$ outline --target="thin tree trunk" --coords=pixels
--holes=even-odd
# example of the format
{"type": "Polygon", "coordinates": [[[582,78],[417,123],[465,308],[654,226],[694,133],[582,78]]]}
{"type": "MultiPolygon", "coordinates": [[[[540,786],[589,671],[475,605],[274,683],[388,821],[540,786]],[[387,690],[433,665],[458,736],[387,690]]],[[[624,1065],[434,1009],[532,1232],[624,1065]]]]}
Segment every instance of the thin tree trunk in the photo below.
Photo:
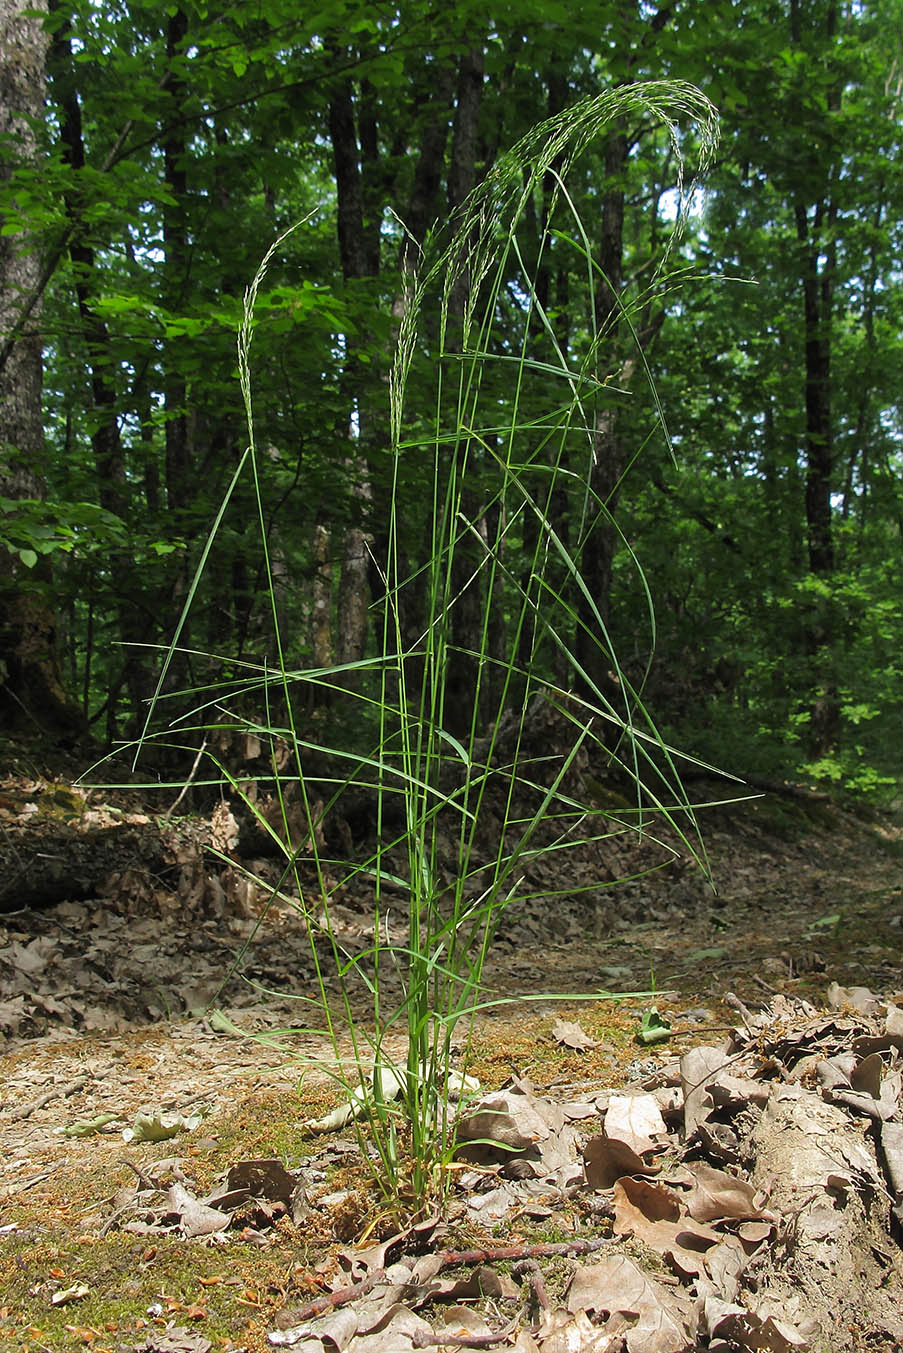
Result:
{"type": "MultiPolygon", "coordinates": [[[[343,275],[347,281],[379,275],[380,229],[372,191],[366,192],[361,164],[363,148],[369,156],[368,188],[376,175],[373,158],[379,154],[372,89],[362,102],[366,105],[361,114],[361,140],[359,144],[353,87],[350,80],[341,80],[334,89],[329,108],[329,125],[337,183],[338,237],[343,275]]],[[[346,463],[351,491],[352,522],[344,534],[338,589],[336,651],[338,662],[351,662],[362,658],[366,650],[369,621],[369,534],[364,524],[371,492],[366,449],[371,430],[371,414],[364,392],[365,380],[363,367],[353,351],[348,351],[344,375],[350,414],[348,434],[349,452],[346,463]]]]}
{"type": "MultiPolygon", "coordinates": [[[[0,546],[0,724],[18,731],[73,737],[84,727],[78,710],[64,691],[57,644],[56,617],[49,599],[53,581],[48,557],[38,555],[29,569],[26,560],[0,546]]],[[[43,376],[40,302],[33,304],[27,325],[15,334],[20,315],[39,287],[42,263],[39,241],[21,233],[0,236],[0,342],[15,335],[0,373],[0,495],[12,499],[41,499],[45,495],[42,474],[44,455],[42,392],[43,376]]],[[[44,115],[47,40],[40,16],[47,11],[42,0],[0,0],[0,134],[5,148],[0,163],[0,177],[8,179],[16,166],[38,169],[37,127],[44,115]]]]}
{"type": "MultiPolygon", "coordinates": [[[[834,471],[831,362],[833,299],[836,264],[834,233],[837,210],[831,191],[832,166],[827,165],[825,194],[810,209],[799,196],[794,203],[796,234],[800,248],[805,362],[805,514],[809,574],[827,579],[835,570],[832,495],[834,471]]],[[[839,733],[840,713],[833,653],[834,623],[832,601],[815,594],[808,600],[803,617],[804,648],[811,670],[812,697],[808,738],[809,756],[818,757],[833,747],[839,733]]],[[[790,0],[791,44],[800,48],[803,40],[801,0],[790,0]]],[[[824,36],[830,44],[836,33],[836,6],[832,1],[827,8],[824,36]]],[[[840,100],[840,88],[832,88],[827,95],[828,113],[838,111],[840,100]]]]}
{"type": "MultiPolygon", "coordinates": [[[[480,548],[460,521],[452,521],[450,529],[460,533],[454,548],[450,578],[452,608],[449,625],[449,642],[445,699],[445,722],[449,731],[462,737],[487,714],[488,687],[480,682],[480,652],[485,605],[486,570],[478,567],[481,562],[480,548]],[[474,703],[479,690],[478,708],[474,703]]],[[[474,46],[460,58],[447,192],[449,213],[453,217],[475,185],[479,121],[482,100],[484,59],[483,48],[474,46]]],[[[467,470],[458,489],[458,505],[464,518],[479,530],[482,507],[479,492],[466,479],[479,483],[480,464],[475,442],[460,448],[458,454],[466,458],[467,470]]],[[[453,323],[460,322],[464,312],[468,279],[462,275],[450,298],[449,310],[453,323]]]]}
{"type": "MultiPolygon", "coordinates": [[[[128,524],[130,501],[119,421],[119,396],[109,373],[117,368],[111,357],[112,345],[106,323],[93,305],[96,285],[95,251],[82,223],[80,176],[86,163],[81,106],[75,82],[69,25],[65,23],[54,32],[50,50],[52,78],[57,93],[63,161],[71,172],[71,185],[64,197],[71,227],[69,249],[75,275],[75,288],[91,381],[94,429],[91,434],[98,498],[102,507],[128,524]]],[[[154,624],[142,591],[137,586],[130,552],[118,551],[109,560],[116,583],[116,607],[120,637],[125,647],[125,683],[129,693],[133,725],[139,726],[152,685],[142,646],[154,635],[154,624]]],[[[108,726],[115,731],[115,696],[111,690],[108,726]]]]}
{"type": "MultiPolygon", "coordinates": [[[[163,205],[163,233],[165,260],[165,305],[177,314],[184,301],[188,269],[187,196],[186,147],[182,112],[188,90],[185,80],[177,73],[179,60],[183,58],[188,32],[188,21],[184,12],[179,8],[167,20],[166,38],[170,116],[162,141],[165,182],[168,200],[163,205]]],[[[169,339],[164,357],[165,447],[167,501],[171,513],[182,512],[190,499],[190,460],[187,410],[188,392],[184,375],[179,365],[180,348],[185,348],[185,340],[169,339]]]]}
{"type": "MultiPolygon", "coordinates": [[[[579,599],[575,654],[580,670],[577,676],[578,689],[591,699],[603,698],[615,701],[616,691],[612,684],[607,646],[601,639],[597,614],[606,628],[609,620],[612,569],[617,536],[610,519],[617,506],[621,478],[627,461],[618,408],[605,401],[596,414],[593,441],[593,460],[589,474],[590,491],[582,528],[581,572],[593,605],[582,592],[579,599]]],[[[624,180],[628,159],[628,139],[623,129],[612,131],[606,141],[604,156],[605,189],[603,193],[599,260],[602,276],[596,301],[596,329],[606,340],[602,353],[618,350],[623,274],[624,180]]],[[[633,358],[619,365],[616,384],[627,389],[633,370],[633,358]]],[[[600,382],[612,373],[599,369],[596,374],[600,382]]]]}

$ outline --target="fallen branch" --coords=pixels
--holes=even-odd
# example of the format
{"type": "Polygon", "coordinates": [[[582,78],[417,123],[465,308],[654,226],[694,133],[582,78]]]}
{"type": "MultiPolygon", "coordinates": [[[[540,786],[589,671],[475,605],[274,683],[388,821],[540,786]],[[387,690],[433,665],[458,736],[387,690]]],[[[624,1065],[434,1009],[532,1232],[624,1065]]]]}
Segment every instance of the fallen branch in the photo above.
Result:
{"type": "Polygon", "coordinates": [[[501,1330],[482,1335],[470,1334],[461,1335],[452,1333],[417,1330],[410,1335],[414,1348],[424,1348],[435,1346],[448,1346],[468,1348],[484,1348],[503,1341],[513,1332],[517,1322],[514,1320],[501,1330]]]}
{"type": "MultiPolygon", "coordinates": [[[[610,1245],[610,1237],[575,1238],[571,1241],[485,1248],[459,1251],[449,1250],[441,1251],[438,1256],[440,1268],[507,1261],[590,1253],[610,1245]]],[[[292,1313],[292,1326],[296,1327],[331,1310],[339,1309],[369,1292],[386,1277],[385,1269],[377,1268],[360,1282],[315,1299],[292,1313]]]]}
{"type": "Polygon", "coordinates": [[[590,1253],[611,1245],[611,1239],[604,1237],[576,1238],[570,1241],[519,1245],[457,1251],[443,1251],[438,1255],[442,1268],[466,1265],[590,1253]]]}
{"type": "Polygon", "coordinates": [[[68,1159],[64,1158],[47,1169],[25,1179],[0,1187],[0,1200],[5,1200],[29,1189],[38,1183],[42,1182],[68,1163],[68,1159]]]}
{"type": "Polygon", "coordinates": [[[541,1311],[549,1312],[550,1308],[550,1303],[540,1267],[536,1260],[527,1258],[519,1261],[512,1266],[512,1276],[519,1280],[526,1278],[530,1288],[530,1299],[533,1308],[532,1313],[537,1319],[541,1311]]]}
{"type": "Polygon", "coordinates": [[[60,1097],[68,1097],[85,1087],[89,1080],[89,1076],[81,1076],[63,1085],[56,1086],[43,1093],[35,1099],[6,1115],[8,1121],[13,1122],[22,1121],[54,1099],[60,1097]]]}
{"type": "Polygon", "coordinates": [[[377,1268],[357,1283],[317,1298],[292,1312],[292,1328],[297,1327],[316,1317],[346,1305],[369,1292],[387,1276],[384,1268],[377,1268]]]}

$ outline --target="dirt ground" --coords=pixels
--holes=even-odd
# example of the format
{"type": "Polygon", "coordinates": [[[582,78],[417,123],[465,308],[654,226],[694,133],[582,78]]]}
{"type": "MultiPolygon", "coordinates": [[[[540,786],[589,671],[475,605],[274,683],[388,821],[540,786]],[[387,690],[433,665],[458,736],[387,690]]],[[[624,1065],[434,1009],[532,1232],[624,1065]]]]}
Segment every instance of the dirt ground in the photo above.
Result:
{"type": "MultiPolygon", "coordinates": [[[[537,866],[526,887],[560,889],[564,896],[515,901],[506,912],[488,957],[484,976],[490,994],[664,992],[675,1007],[717,1006],[727,990],[754,1001],[778,990],[820,1001],[833,981],[890,994],[903,989],[903,828],[887,816],[853,814],[819,799],[770,794],[699,812],[712,881],[687,857],[675,860],[655,845],[655,832],[639,846],[624,836],[537,866]]],[[[168,877],[141,866],[122,867],[102,882],[101,895],[0,914],[0,1037],[9,1051],[23,1039],[56,1041],[73,1032],[98,1034],[173,1027],[213,1005],[244,1014],[243,1028],[307,1022],[295,999],[314,990],[314,964],[305,928],[289,907],[264,908],[265,898],[187,838],[171,844],[168,877]]],[[[330,907],[335,934],[352,953],[373,943],[372,895],[362,888],[342,888],[330,907]]],[[[405,901],[386,906],[381,935],[404,942],[405,901]]],[[[39,817],[33,841],[18,839],[18,857],[48,851],[39,817]]],[[[154,826],[146,811],[127,814],[131,830],[154,826]]],[[[83,815],[101,818],[108,808],[83,815]]]]}
{"type": "MultiPolygon", "coordinates": [[[[49,1348],[263,1350],[275,1313],[290,1296],[312,1291],[337,1237],[310,1224],[303,1238],[268,1235],[249,1223],[241,1257],[230,1260],[214,1247],[193,1251],[190,1269],[153,1233],[128,1250],[112,1222],[118,1195],[133,1176],[177,1149],[199,1186],[236,1158],[317,1159],[302,1125],[335,1103],[329,1048],[315,1037],[279,1032],[306,1019],[295,998],[311,991],[313,963],[304,931],[289,909],[270,913],[262,925],[218,883],[184,909],[160,881],[130,879],[103,896],[0,916],[0,1230],[21,1299],[0,1298],[0,1348],[32,1353],[49,1348]],[[204,1118],[175,1148],[162,1142],[124,1145],[122,1132],[140,1112],[204,1118]],[[175,1323],[186,1331],[184,1342],[163,1333],[175,1323]],[[115,1296],[97,1307],[97,1285],[115,1296]]],[[[771,795],[701,815],[716,892],[689,862],[611,886],[576,894],[514,905],[490,952],[485,975],[490,994],[538,997],[532,1006],[501,1007],[482,1017],[471,1066],[490,1090],[514,1073],[541,1087],[618,1086],[647,1073],[689,1038],[711,1037],[737,1021],[727,993],[756,1008],[780,992],[822,1005],[833,982],[903,1000],[903,832],[888,817],[860,816],[805,797],[771,795]],[[652,1003],[672,1027],[667,1046],[640,1047],[633,1037],[652,1003]],[[574,1048],[553,1035],[560,1014],[579,1022],[590,1047],[574,1048]],[[602,993],[642,993],[615,1004],[605,999],[556,1004],[550,997],[602,993]]],[[[350,947],[372,940],[366,899],[345,895],[334,911],[350,947]]],[[[345,1239],[375,1223],[364,1202],[345,1239]]]]}

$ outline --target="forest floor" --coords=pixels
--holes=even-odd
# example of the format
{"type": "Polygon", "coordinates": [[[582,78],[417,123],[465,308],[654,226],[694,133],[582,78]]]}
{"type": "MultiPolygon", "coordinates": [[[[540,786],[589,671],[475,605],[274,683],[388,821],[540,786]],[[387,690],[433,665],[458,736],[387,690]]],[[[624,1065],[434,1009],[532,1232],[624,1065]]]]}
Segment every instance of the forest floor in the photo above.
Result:
{"type": "MultiPolygon", "coordinates": [[[[490,993],[536,999],[495,1008],[478,1021],[467,1071],[555,1126],[526,1133],[523,1142],[571,1135],[571,1163],[533,1151],[532,1193],[506,1157],[490,1159],[457,1179],[450,1209],[429,1242],[394,1224],[364,1168],[353,1128],[321,1136],[310,1125],[337,1102],[330,1048],[314,1035],[283,1032],[305,1020],[291,996],[311,991],[312,957],[302,926],[288,908],[258,920],[211,865],[183,867],[180,882],[122,870],[99,895],[0,915],[0,1350],[90,1349],[177,1353],[293,1347],[368,1353],[437,1345],[666,1353],[683,1348],[888,1349],[903,1347],[903,1331],[888,1313],[903,1297],[898,1220],[903,1184],[896,1138],[903,993],[903,831],[888,818],[854,815],[824,801],[777,793],[701,815],[716,891],[685,862],[603,890],[513,907],[490,953],[484,974],[490,993]],[[815,1136],[830,1132],[846,1164],[794,1185],[807,1195],[781,1199],[780,1179],[794,1171],[761,1135],[778,1086],[812,1096],[808,1121],[815,1136]],[[831,1061],[853,1098],[872,1095],[863,1118],[814,1126],[822,1100],[836,1113],[836,1085],[812,1097],[814,1054],[831,1061]],[[633,1141],[633,1166],[592,1183],[593,1142],[633,1141]],[[715,1179],[748,1179],[744,1204],[686,1202],[715,1179]],[[717,1089],[711,1064],[698,1078],[686,1068],[713,1048],[748,1086],[717,1089]],[[437,1262],[428,1280],[414,1266],[400,1287],[388,1262],[420,1249],[437,1262]],[[797,1243],[806,1209],[828,1191],[836,1215],[797,1243]],[[482,1278],[438,1279],[463,1250],[482,1278]],[[852,1160],[870,1132],[883,1174],[852,1160]],[[414,1312],[442,1298],[446,1310],[438,1333],[414,1312]],[[575,1255],[605,1242],[618,1253],[575,1268],[575,1255]],[[625,1097],[638,1120],[619,1133],[614,1109],[625,1097]],[[691,1093],[710,1087],[709,1109],[688,1118],[691,1093]],[[869,1260],[852,1274],[841,1230],[869,1260]],[[754,1301],[756,1291],[773,1293],[789,1323],[754,1301]],[[660,1117],[644,1138],[636,1123],[655,1100],[660,1117]],[[616,1289],[641,1285],[629,1301],[606,1295],[617,1262],[616,1289]],[[327,1329],[303,1303],[325,1295],[327,1329]],[[729,1248],[733,1268],[698,1255],[729,1248]],[[638,1042],[652,1015],[662,1041],[638,1042]],[[740,1251],[759,1277],[741,1280],[740,1251]],[[870,1306],[856,1283],[884,1294],[870,1306]],[[845,1330],[825,1344],[825,1320],[845,1330]],[[761,1268],[765,1233],[773,1273],[761,1268]],[[832,1254],[811,1257],[829,1234],[832,1254]],[[228,976],[244,946],[243,974],[228,976]],[[598,992],[636,993],[614,1002],[598,992]],[[335,1326],[351,1310],[356,1325],[335,1326]]],[[[7,845],[24,859],[23,805],[41,851],[40,802],[50,783],[12,777],[0,790],[0,822],[7,845]]],[[[344,893],[334,917],[349,948],[372,942],[367,900],[344,893]]],[[[124,813],[135,826],[152,821],[132,797],[124,813]]]]}

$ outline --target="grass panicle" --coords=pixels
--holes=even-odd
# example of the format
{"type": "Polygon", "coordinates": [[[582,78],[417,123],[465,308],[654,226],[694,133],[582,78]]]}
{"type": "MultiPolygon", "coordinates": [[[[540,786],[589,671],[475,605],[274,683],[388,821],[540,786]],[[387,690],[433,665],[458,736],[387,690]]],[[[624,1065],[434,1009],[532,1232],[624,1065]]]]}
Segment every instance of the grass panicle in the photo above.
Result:
{"type": "MultiPolygon", "coordinates": [[[[366,1136],[366,1156],[389,1204],[416,1210],[443,1196],[455,1147],[453,1090],[464,1082],[470,1021],[494,1003],[483,984],[484,961],[507,908],[519,897],[556,896],[567,888],[530,882],[541,857],[560,863],[584,843],[667,827],[704,867],[704,850],[675,763],[615,651],[598,603],[582,574],[581,553],[592,530],[615,529],[607,503],[591,487],[600,416],[629,398],[602,374],[615,328],[633,344],[633,361],[646,377],[650,420],[667,440],[667,429],[635,325],[641,307],[674,283],[668,257],[693,189],[683,179],[684,136],[692,124],[703,170],[717,145],[717,116],[703,95],[685,83],[654,83],[614,88],[541,124],[496,163],[450,224],[425,246],[419,268],[406,272],[398,304],[395,358],[388,378],[389,514],[372,567],[382,586],[372,609],[372,651],[356,662],[307,669],[293,660],[280,630],[258,470],[251,360],[257,294],[285,234],[269,250],[247,291],[238,347],[249,446],[235,476],[251,468],[275,634],[272,664],[233,666],[231,682],[193,691],[190,710],[166,736],[194,746],[214,728],[252,736],[269,749],[277,814],[268,816],[225,760],[212,758],[213,774],[282,853],[281,878],[265,892],[292,905],[310,940],[315,985],[298,996],[304,1027],[332,1040],[334,1075],[366,1136]],[[672,143],[679,203],[676,225],[644,293],[621,296],[607,323],[597,297],[607,283],[567,187],[568,174],[583,153],[625,120],[660,123],[672,143]],[[588,302],[578,341],[563,339],[537,288],[537,271],[552,248],[587,278],[588,302]],[[372,846],[359,858],[343,858],[325,844],[330,812],[348,794],[364,796],[373,813],[372,846]],[[300,722],[312,689],[370,733],[370,744],[324,743],[300,722]],[[633,784],[634,807],[603,812],[581,788],[580,770],[591,759],[615,768],[633,784]],[[335,899],[347,889],[366,890],[373,902],[372,941],[362,950],[346,942],[336,918],[335,899]],[[553,185],[538,257],[526,262],[520,227],[532,201],[553,185]],[[415,476],[428,545],[412,560],[406,519],[415,476]],[[577,635],[590,638],[601,658],[589,672],[578,657],[577,635]],[[519,346],[503,336],[500,315],[520,322],[519,346]],[[535,733],[545,722],[556,732],[545,741],[535,733]],[[481,617],[472,621],[473,597],[481,597],[481,617]],[[567,533],[557,505],[570,505],[567,533]]],[[[140,744],[146,741],[197,585],[196,578],[165,662],[140,744]]],[[[227,507],[224,503],[201,555],[201,571],[227,507]]]]}

